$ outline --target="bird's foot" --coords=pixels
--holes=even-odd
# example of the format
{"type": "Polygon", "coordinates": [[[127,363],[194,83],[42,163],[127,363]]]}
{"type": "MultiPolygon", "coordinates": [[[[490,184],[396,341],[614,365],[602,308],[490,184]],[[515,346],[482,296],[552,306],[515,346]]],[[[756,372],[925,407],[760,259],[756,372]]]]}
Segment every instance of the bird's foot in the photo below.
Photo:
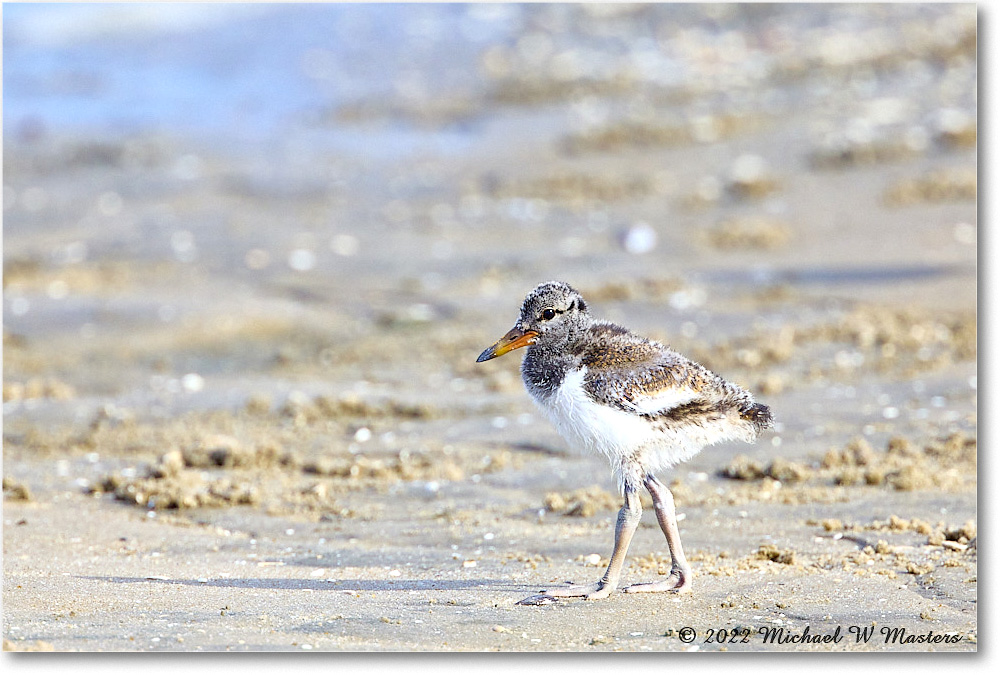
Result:
{"type": "Polygon", "coordinates": [[[681,593],[687,593],[691,591],[692,583],[691,581],[692,577],[690,570],[674,568],[666,580],[659,582],[643,583],[631,585],[623,589],[624,592],[629,593],[670,592],[681,593]]]}
{"type": "Polygon", "coordinates": [[[609,597],[615,589],[615,585],[602,582],[592,584],[580,585],[569,585],[546,589],[535,595],[523,599],[515,604],[522,605],[539,605],[552,604],[560,598],[583,598],[589,600],[595,600],[609,597]]]}

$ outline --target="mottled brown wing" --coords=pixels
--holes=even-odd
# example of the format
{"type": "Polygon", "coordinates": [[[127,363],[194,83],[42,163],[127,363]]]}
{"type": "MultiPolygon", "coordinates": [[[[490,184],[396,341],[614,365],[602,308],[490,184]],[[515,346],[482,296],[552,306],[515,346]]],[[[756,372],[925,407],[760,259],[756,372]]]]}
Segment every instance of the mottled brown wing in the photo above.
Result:
{"type": "Polygon", "coordinates": [[[728,393],[719,390],[724,381],[712,372],[658,343],[636,335],[614,324],[601,323],[594,326],[589,348],[582,355],[582,361],[588,370],[584,385],[588,394],[597,401],[621,409],[655,417],[679,406],[708,404],[722,394],[728,393]]]}

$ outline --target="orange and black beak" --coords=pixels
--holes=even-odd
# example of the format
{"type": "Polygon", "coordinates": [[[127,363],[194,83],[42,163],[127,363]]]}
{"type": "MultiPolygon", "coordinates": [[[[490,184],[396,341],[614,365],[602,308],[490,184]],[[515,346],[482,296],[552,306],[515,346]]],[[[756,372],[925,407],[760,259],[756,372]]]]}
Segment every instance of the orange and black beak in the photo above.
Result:
{"type": "Polygon", "coordinates": [[[533,344],[538,335],[537,331],[529,330],[523,330],[517,327],[514,327],[492,346],[483,351],[478,358],[476,362],[483,362],[503,355],[513,350],[533,344]]]}

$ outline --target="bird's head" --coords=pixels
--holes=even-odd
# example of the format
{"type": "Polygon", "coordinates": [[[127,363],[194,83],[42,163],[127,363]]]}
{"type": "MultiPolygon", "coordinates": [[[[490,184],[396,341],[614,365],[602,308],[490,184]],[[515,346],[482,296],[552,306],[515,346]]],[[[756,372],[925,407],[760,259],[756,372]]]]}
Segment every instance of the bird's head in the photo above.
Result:
{"type": "Polygon", "coordinates": [[[476,362],[481,362],[503,355],[512,350],[541,342],[548,345],[561,346],[569,343],[591,321],[586,302],[576,290],[564,282],[551,281],[539,285],[527,295],[522,305],[519,317],[514,327],[492,346],[483,351],[476,362]]]}

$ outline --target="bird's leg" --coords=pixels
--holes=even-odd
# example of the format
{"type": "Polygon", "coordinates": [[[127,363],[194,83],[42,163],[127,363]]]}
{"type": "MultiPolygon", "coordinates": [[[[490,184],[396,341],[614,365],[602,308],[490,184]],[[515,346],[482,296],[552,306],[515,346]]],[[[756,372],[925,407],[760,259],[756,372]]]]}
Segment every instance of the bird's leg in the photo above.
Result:
{"type": "Polygon", "coordinates": [[[690,592],[692,583],[692,572],[683,554],[677,522],[673,497],[669,489],[650,474],[646,476],[644,483],[653,499],[654,508],[658,523],[666,538],[670,552],[672,564],[668,578],[661,582],[635,584],[623,589],[628,593],[672,591],[681,593],[690,592]]]}
{"type": "Polygon", "coordinates": [[[588,599],[600,599],[608,597],[617,587],[629,545],[639,523],[642,511],[640,501],[633,487],[626,486],[624,496],[624,504],[619,512],[615,530],[615,539],[614,548],[609,565],[603,577],[597,583],[585,585],[572,585],[547,589],[540,594],[523,599],[517,604],[544,604],[560,597],[582,597],[588,599]]]}

